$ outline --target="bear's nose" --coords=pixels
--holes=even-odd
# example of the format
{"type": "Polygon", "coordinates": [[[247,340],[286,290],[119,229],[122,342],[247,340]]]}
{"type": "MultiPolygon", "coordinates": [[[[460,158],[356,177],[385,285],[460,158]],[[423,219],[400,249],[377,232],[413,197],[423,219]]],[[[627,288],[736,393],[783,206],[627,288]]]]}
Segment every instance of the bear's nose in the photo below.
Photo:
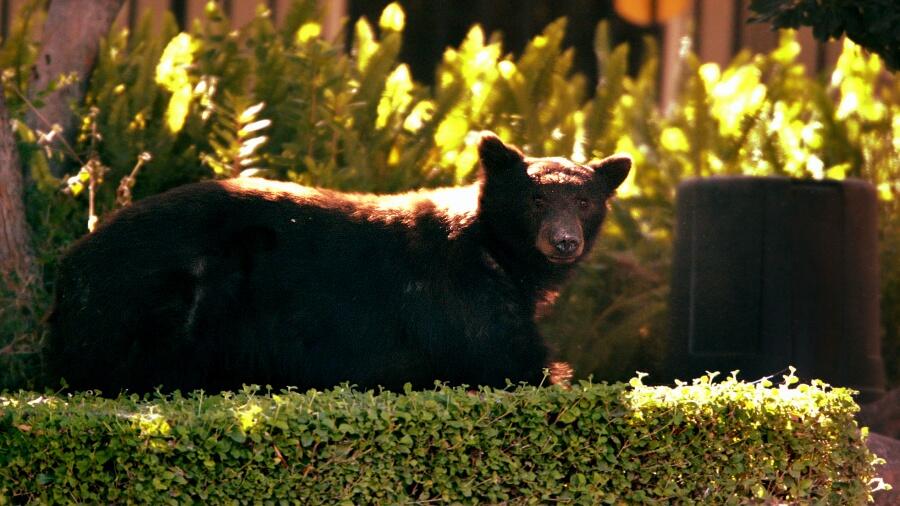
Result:
{"type": "Polygon", "coordinates": [[[580,240],[570,235],[565,235],[552,242],[555,249],[559,254],[568,256],[576,253],[580,246],[580,240]]]}

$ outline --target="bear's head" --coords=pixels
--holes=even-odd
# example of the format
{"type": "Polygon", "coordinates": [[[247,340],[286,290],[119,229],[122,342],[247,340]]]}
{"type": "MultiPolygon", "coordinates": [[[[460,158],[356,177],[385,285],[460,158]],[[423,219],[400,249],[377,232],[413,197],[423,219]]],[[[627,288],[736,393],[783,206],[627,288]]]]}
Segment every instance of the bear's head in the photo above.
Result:
{"type": "Polygon", "coordinates": [[[493,239],[507,256],[513,255],[528,260],[556,266],[573,264],[589,251],[599,231],[607,210],[607,201],[628,175],[632,162],[628,156],[618,155],[581,165],[564,158],[527,158],[516,148],[506,145],[494,133],[486,132],[481,135],[478,149],[482,168],[482,186],[479,204],[481,218],[493,239]]]}

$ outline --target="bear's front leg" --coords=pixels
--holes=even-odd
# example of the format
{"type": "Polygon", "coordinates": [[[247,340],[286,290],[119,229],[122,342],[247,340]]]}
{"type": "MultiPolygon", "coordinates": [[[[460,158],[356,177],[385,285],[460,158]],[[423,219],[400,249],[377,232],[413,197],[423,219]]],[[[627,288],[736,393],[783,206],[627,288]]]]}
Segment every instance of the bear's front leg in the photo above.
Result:
{"type": "Polygon", "coordinates": [[[514,385],[521,383],[537,386],[544,382],[544,369],[548,367],[549,351],[535,328],[525,328],[505,329],[505,333],[495,328],[493,333],[486,333],[467,337],[465,346],[456,347],[441,360],[446,377],[453,383],[470,385],[470,387],[487,386],[501,389],[506,387],[508,381],[514,385]]]}

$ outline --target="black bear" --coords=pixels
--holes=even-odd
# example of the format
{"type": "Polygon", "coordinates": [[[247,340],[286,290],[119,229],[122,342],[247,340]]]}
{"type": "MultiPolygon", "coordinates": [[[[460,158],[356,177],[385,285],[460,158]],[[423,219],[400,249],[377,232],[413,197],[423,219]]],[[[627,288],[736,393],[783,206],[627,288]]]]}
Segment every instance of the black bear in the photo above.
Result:
{"type": "Polygon", "coordinates": [[[576,262],[591,249],[606,213],[606,202],[630,171],[631,159],[619,155],[582,166],[563,158],[529,158],[488,132],[479,139],[480,180],[473,185],[393,195],[351,194],[253,178],[194,183],[145,199],[123,210],[73,245],[61,262],[45,360],[54,382],[61,377],[74,389],[99,389],[109,394],[173,389],[220,391],[251,384],[323,389],[345,381],[363,388],[428,388],[438,379],[454,384],[504,386],[507,380],[539,384],[548,361],[548,350],[535,325],[536,310],[554,295],[576,262]]]}

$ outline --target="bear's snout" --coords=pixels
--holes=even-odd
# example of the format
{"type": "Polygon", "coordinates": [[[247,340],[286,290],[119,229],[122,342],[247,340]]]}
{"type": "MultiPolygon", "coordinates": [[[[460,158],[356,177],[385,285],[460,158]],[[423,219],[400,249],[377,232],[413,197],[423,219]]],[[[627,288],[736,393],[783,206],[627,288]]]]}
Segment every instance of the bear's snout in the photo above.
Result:
{"type": "Polygon", "coordinates": [[[581,240],[568,234],[563,234],[553,241],[553,246],[558,254],[564,256],[569,256],[575,254],[581,246],[581,240]]]}
{"type": "Polygon", "coordinates": [[[548,260],[554,263],[571,263],[577,260],[582,254],[584,247],[583,235],[580,222],[573,220],[558,219],[545,222],[538,234],[537,247],[548,260]]]}

